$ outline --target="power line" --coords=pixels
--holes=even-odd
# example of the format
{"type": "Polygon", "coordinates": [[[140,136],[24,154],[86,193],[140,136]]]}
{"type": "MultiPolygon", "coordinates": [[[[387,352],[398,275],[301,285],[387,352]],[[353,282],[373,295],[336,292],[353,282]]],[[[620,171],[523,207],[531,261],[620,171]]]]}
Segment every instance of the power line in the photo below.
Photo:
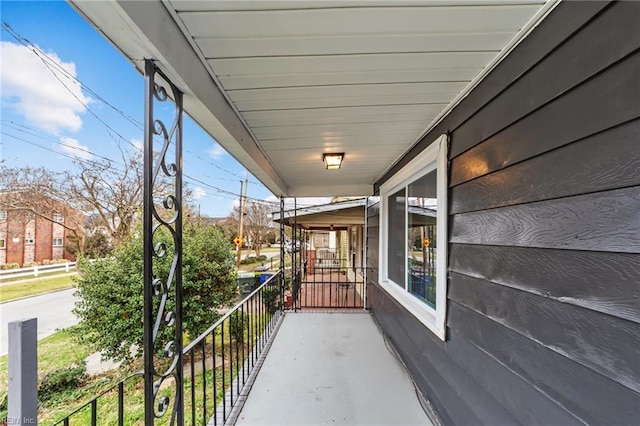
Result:
{"type": "MultiPolygon", "coordinates": [[[[76,82],[89,93],[93,95],[99,100],[136,126],[142,131],[144,128],[143,124],[120,109],[112,104],[84,83],[61,66],[46,53],[42,51],[39,47],[31,42],[16,31],[5,21],[2,28],[6,31],[18,42],[32,51],[44,64],[51,73],[76,100],[92,115],[111,132],[112,132],[135,149],[140,150],[140,149],[114,129],[97,115],[96,113],[77,97],[75,93],[61,80],[52,68],[53,67],[67,78],[76,82]]],[[[200,160],[215,167],[221,171],[237,178],[242,179],[239,175],[228,170],[216,164],[206,160],[197,154],[185,149],[185,151],[191,154],[200,160]]],[[[110,136],[117,144],[118,142],[110,132],[110,136]]],[[[252,184],[263,185],[259,182],[251,181],[252,184]]]]}
{"type": "MultiPolygon", "coordinates": [[[[4,131],[0,131],[0,133],[6,136],[39,148],[65,157],[78,162],[93,166],[103,166],[103,164],[87,159],[80,158],[66,153],[49,148],[35,142],[7,133],[4,131]]],[[[212,185],[183,173],[183,176],[187,179],[217,191],[220,194],[225,194],[216,196],[226,198],[232,200],[238,199],[239,195],[235,193],[212,185]]],[[[125,172],[122,168],[120,168],[116,161],[105,157],[98,156],[106,161],[120,174],[124,176],[125,172]]],[[[91,152],[75,146],[58,142],[58,144],[66,146],[72,149],[78,150],[85,152],[91,153],[91,152]]],[[[254,198],[246,197],[264,204],[274,204],[276,203],[254,198]]],[[[203,198],[207,198],[208,194],[203,197],[203,198]]]]}

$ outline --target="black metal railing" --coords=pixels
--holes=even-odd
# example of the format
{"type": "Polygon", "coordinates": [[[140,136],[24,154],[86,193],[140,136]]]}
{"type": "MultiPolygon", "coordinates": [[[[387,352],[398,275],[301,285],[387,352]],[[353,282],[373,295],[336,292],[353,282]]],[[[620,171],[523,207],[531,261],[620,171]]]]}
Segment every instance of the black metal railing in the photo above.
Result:
{"type": "MultiPolygon", "coordinates": [[[[356,308],[365,309],[365,268],[349,266],[333,267],[319,267],[315,265],[307,265],[305,273],[301,273],[294,278],[294,307],[304,309],[320,308],[324,309],[331,308],[356,308]]],[[[337,259],[339,263],[344,264],[341,259],[337,259]]]]}
{"type": "MultiPolygon", "coordinates": [[[[283,310],[283,271],[279,270],[224,315],[208,329],[186,346],[183,351],[183,369],[184,423],[191,425],[224,425],[240,401],[244,400],[243,388],[254,379],[260,359],[280,321],[283,310]]],[[[139,371],[127,377],[116,385],[98,395],[79,408],[54,424],[58,425],[123,425],[142,424],[144,417],[143,372],[139,371]]],[[[158,419],[158,424],[170,424],[171,418],[158,419]]],[[[162,396],[162,387],[157,393],[162,396]]]]}

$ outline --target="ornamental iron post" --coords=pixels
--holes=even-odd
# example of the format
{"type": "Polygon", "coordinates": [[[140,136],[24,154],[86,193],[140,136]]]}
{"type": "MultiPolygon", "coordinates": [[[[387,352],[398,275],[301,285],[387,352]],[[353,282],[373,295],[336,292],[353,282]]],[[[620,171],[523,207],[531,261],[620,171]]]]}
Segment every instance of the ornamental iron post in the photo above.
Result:
{"type": "MultiPolygon", "coordinates": [[[[280,197],[280,267],[282,271],[280,275],[280,283],[281,293],[284,294],[284,289],[286,285],[286,279],[285,256],[285,249],[284,245],[285,237],[285,222],[284,224],[285,202],[284,197],[280,197]]],[[[292,302],[295,303],[295,301],[292,302]]]]}
{"type": "Polygon", "coordinates": [[[144,141],[144,191],[143,214],[144,264],[144,359],[145,425],[152,426],[156,420],[170,414],[170,424],[183,425],[182,307],[182,117],[183,113],[182,94],[155,65],[152,60],[145,59],[145,118],[144,141]],[[154,117],[154,103],[170,102],[172,98],[175,105],[172,115],[166,122],[171,124],[168,129],[163,120],[154,117]],[[169,155],[170,147],[175,151],[174,159],[169,155]],[[154,150],[155,143],[159,144],[159,149],[154,150]]]}

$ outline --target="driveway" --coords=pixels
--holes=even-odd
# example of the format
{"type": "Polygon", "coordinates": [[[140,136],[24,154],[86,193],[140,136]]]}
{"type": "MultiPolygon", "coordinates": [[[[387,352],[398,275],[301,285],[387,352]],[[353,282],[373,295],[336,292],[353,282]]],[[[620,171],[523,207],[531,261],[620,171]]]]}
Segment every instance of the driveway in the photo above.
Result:
{"type": "Polygon", "coordinates": [[[8,351],[8,323],[22,319],[38,318],[38,340],[52,334],[58,329],[66,328],[77,323],[78,321],[77,317],[71,312],[74,307],[76,299],[73,295],[76,289],[69,289],[0,304],[0,323],[1,327],[0,336],[0,355],[5,355],[8,351]]]}

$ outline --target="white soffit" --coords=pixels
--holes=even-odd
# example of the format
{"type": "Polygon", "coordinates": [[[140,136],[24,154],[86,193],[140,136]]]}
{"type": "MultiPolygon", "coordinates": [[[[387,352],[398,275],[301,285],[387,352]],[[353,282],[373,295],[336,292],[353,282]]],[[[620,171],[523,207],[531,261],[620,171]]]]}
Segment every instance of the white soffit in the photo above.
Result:
{"type": "Polygon", "coordinates": [[[195,120],[275,194],[297,196],[369,195],[377,178],[419,139],[420,135],[490,67],[551,6],[542,1],[208,1],[156,0],[144,2],[72,2],[76,8],[134,62],[151,55],[186,92],[186,109],[195,120]],[[324,170],[322,152],[345,152],[343,167],[337,171],[324,170]],[[112,7],[97,7],[95,3],[114,3],[112,7]]]}

